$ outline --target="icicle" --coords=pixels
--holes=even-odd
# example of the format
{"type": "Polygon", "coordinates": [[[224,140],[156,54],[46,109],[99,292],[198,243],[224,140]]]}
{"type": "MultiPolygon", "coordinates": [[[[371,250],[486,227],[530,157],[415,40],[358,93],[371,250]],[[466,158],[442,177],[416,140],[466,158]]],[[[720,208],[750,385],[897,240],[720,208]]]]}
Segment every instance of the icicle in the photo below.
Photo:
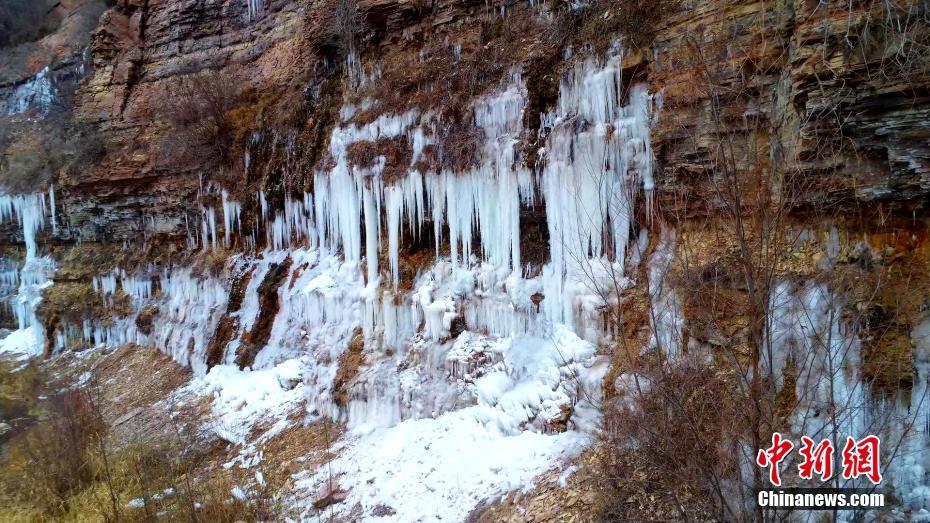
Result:
{"type": "Polygon", "coordinates": [[[257,19],[259,12],[263,9],[264,5],[264,0],[246,0],[247,8],[247,20],[250,21],[257,19]]]}
{"type": "Polygon", "coordinates": [[[260,208],[261,214],[260,214],[262,221],[266,221],[268,214],[268,205],[264,191],[260,190],[258,193],[258,199],[260,204],[260,208]]]}
{"type": "Polygon", "coordinates": [[[51,209],[51,221],[53,230],[53,234],[57,234],[57,228],[56,205],[56,200],[55,193],[54,184],[51,184],[49,188],[49,201],[51,209]]]}
{"type": "Polygon", "coordinates": [[[636,194],[641,183],[649,206],[654,185],[650,134],[652,101],[644,85],[636,85],[631,90],[629,106],[620,106],[621,75],[618,57],[611,57],[602,67],[590,59],[574,68],[561,82],[558,112],[542,119],[551,127],[546,144],[546,161],[542,177],[550,239],[551,261],[544,273],[546,299],[544,305],[553,320],[573,325],[572,297],[566,295],[577,283],[568,284],[564,280],[590,279],[592,267],[616,264],[610,273],[622,275],[633,219],[636,194]],[[605,231],[610,233],[611,260],[603,260],[605,231]]]}
{"type": "Polygon", "coordinates": [[[314,213],[314,203],[313,196],[305,192],[301,200],[290,199],[286,200],[283,212],[277,212],[274,219],[267,230],[269,236],[268,243],[273,249],[278,250],[292,245],[292,241],[307,241],[312,247],[316,239],[317,235],[313,217],[314,213]]]}
{"type": "Polygon", "coordinates": [[[216,228],[216,216],[215,209],[211,207],[202,208],[202,215],[201,228],[202,232],[201,241],[201,246],[202,250],[206,251],[211,249],[216,250],[218,245],[218,240],[216,228]]]}
{"type": "Polygon", "coordinates": [[[15,215],[18,219],[24,239],[27,251],[27,259],[35,257],[37,253],[36,233],[45,227],[46,205],[44,193],[33,193],[23,195],[11,196],[0,193],[0,224],[6,221],[15,215]]]}
{"type": "Polygon", "coordinates": [[[233,230],[237,228],[241,230],[241,206],[239,202],[228,199],[228,192],[224,188],[221,193],[224,218],[224,237],[225,245],[228,246],[231,244],[231,238],[233,230]]]}
{"type": "Polygon", "coordinates": [[[388,248],[390,268],[395,291],[399,281],[399,265],[400,231],[401,207],[404,203],[404,193],[396,188],[392,187],[387,188],[386,209],[388,228],[388,248]]]}
{"type": "Polygon", "coordinates": [[[376,210],[375,198],[371,187],[365,187],[362,189],[363,199],[366,246],[366,260],[368,275],[368,285],[372,287],[376,287],[378,283],[378,256],[379,250],[378,246],[379,234],[379,215],[376,210]]]}

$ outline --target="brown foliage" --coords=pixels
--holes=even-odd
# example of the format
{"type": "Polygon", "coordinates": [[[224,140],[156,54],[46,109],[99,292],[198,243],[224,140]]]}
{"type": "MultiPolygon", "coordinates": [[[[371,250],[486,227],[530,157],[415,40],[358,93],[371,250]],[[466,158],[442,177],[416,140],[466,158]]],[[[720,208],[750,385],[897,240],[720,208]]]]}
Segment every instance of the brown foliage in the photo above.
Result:
{"type": "Polygon", "coordinates": [[[342,60],[351,54],[360,52],[361,40],[362,36],[367,32],[368,26],[359,8],[357,0],[322,0],[317,2],[309,9],[305,20],[306,34],[310,48],[318,54],[332,60],[342,60]]]}
{"type": "MultiPolygon", "coordinates": [[[[93,125],[73,120],[67,111],[56,108],[55,114],[41,118],[22,118],[0,117],[0,189],[13,193],[19,193],[43,190],[60,175],[66,182],[100,159],[106,152],[105,144],[98,129],[93,125]]],[[[67,105],[67,98],[60,103],[67,105]]]]}
{"type": "Polygon", "coordinates": [[[438,137],[440,164],[443,168],[452,170],[454,172],[461,172],[475,165],[478,160],[479,148],[484,138],[483,130],[469,122],[458,120],[454,121],[441,127],[438,137]]]}
{"type": "Polygon", "coordinates": [[[187,168],[205,163],[220,167],[227,167],[240,160],[243,145],[248,132],[255,126],[257,111],[255,91],[242,88],[239,80],[226,73],[214,71],[204,71],[180,78],[168,87],[160,112],[162,117],[171,127],[171,132],[166,133],[160,146],[161,160],[166,164],[187,168]]]}
{"type": "Polygon", "coordinates": [[[564,9],[559,14],[551,38],[565,45],[573,45],[582,51],[587,50],[600,54],[604,52],[619,38],[624,47],[631,50],[647,48],[651,45],[655,32],[669,17],[680,9],[681,0],[625,0],[621,2],[610,0],[594,0],[582,4],[579,9],[564,9]]]}
{"type": "Polygon", "coordinates": [[[638,384],[605,406],[606,449],[599,464],[603,480],[601,502],[598,508],[598,519],[606,521],[644,521],[656,518],[655,507],[669,507],[665,519],[705,519],[713,514],[720,501],[710,486],[739,464],[738,443],[740,413],[745,406],[734,385],[734,377],[698,362],[688,362],[674,367],[656,367],[652,370],[640,369],[638,384]]]}
{"type": "Polygon", "coordinates": [[[86,393],[76,390],[67,390],[51,397],[48,402],[47,421],[38,425],[11,442],[10,455],[6,457],[7,470],[4,474],[16,479],[16,484],[4,481],[0,485],[6,496],[16,499],[24,496],[39,505],[49,515],[62,514],[68,510],[68,501],[71,495],[96,481],[101,472],[95,465],[92,455],[100,439],[105,436],[106,427],[86,393]]]}
{"type": "Polygon", "coordinates": [[[506,19],[493,15],[479,23],[460,28],[453,33],[439,33],[430,35],[424,43],[417,45],[392,46],[379,50],[381,56],[374,56],[382,73],[378,81],[364,85],[355,95],[358,100],[367,98],[375,102],[371,108],[358,114],[355,119],[360,123],[372,122],[378,115],[389,112],[399,113],[412,107],[424,109],[438,109],[447,120],[453,121],[465,119],[468,105],[473,98],[505,79],[507,74],[526,57],[530,50],[526,43],[526,36],[541,33],[546,23],[532,9],[515,6],[506,19]]]}
{"type": "Polygon", "coordinates": [[[349,162],[359,167],[368,168],[373,166],[379,156],[383,156],[385,161],[384,168],[381,174],[382,179],[388,183],[400,179],[406,174],[412,160],[412,151],[408,140],[405,135],[395,138],[381,138],[376,142],[368,141],[356,142],[347,147],[347,155],[349,162]]]}

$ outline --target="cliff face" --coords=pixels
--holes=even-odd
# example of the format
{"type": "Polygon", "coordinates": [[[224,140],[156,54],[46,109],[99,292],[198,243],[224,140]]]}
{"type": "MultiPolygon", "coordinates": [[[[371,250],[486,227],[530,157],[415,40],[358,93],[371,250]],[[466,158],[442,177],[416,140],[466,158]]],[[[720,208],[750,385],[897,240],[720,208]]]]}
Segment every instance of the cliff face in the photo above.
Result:
{"type": "Polygon", "coordinates": [[[201,177],[212,175],[195,162],[182,168],[175,165],[167,169],[161,160],[172,145],[161,138],[170,133],[159,110],[172,101],[165,85],[181,76],[202,70],[223,70],[228,82],[264,87],[289,81],[287,70],[300,60],[296,46],[301,16],[293,2],[268,2],[258,20],[249,20],[246,2],[122,2],[103,16],[91,39],[91,70],[80,89],[78,108],[81,118],[96,122],[107,141],[107,153],[97,165],[89,165],[63,187],[71,235],[89,241],[138,239],[143,235],[161,235],[170,239],[185,234],[185,218],[200,221],[196,201],[201,177]],[[144,225],[147,218],[155,218],[153,227],[144,225]]]}
{"type": "Polygon", "coordinates": [[[927,184],[926,116],[927,106],[926,54],[913,46],[927,38],[923,14],[882,10],[876,3],[862,2],[852,7],[801,2],[774,2],[697,2],[692,10],[677,15],[658,32],[648,71],[654,88],[665,88],[665,119],[655,134],[659,142],[667,144],[662,162],[666,184],[676,184],[706,160],[721,136],[751,132],[760,128],[751,122],[761,113],[771,120],[762,139],[778,146],[771,157],[819,184],[805,187],[811,200],[878,201],[919,204],[927,184]]]}
{"type": "MultiPolygon", "coordinates": [[[[340,490],[320,471],[308,471],[294,486],[302,518],[317,515],[334,503],[341,518],[393,516],[400,520],[482,518],[507,518],[524,509],[518,494],[489,509],[483,502],[526,486],[537,473],[576,458],[598,433],[610,457],[651,436],[631,430],[661,423],[633,398],[638,379],[675,376],[676,390],[656,388],[656,397],[701,390],[753,399],[756,426],[731,425],[733,448],[754,448],[774,430],[865,430],[877,397],[888,399],[890,425],[880,429],[915,457],[930,447],[927,434],[900,430],[909,416],[923,418],[930,350],[922,335],[930,326],[923,297],[930,288],[927,199],[930,185],[930,7],[924,3],[704,0],[559,3],[362,0],[118,0],[115,4],[62,2],[52,14],[64,21],[40,40],[0,50],[0,120],[4,124],[0,234],[0,322],[17,329],[0,346],[35,354],[33,334],[45,355],[94,346],[149,345],[190,368],[226,423],[218,436],[252,454],[262,447],[255,427],[286,426],[298,411],[309,420],[333,419],[354,431],[328,465],[342,475],[340,490]],[[462,505],[447,509],[408,501],[455,498],[462,505]],[[827,385],[845,394],[845,407],[822,395],[827,385]],[[394,468],[398,447],[414,466],[394,468]],[[467,461],[466,473],[442,465],[467,461]],[[737,378],[752,373],[751,388],[737,378]]],[[[925,459],[911,458],[889,475],[908,510],[930,509],[925,459]]],[[[602,467],[657,467],[638,453],[626,463],[587,458],[570,504],[579,515],[592,508],[591,478],[602,467]]],[[[722,500],[748,491],[747,462],[720,458],[707,468],[725,472],[736,491],[684,492],[685,497],[722,500]]],[[[545,514],[565,481],[560,468],[528,503],[545,514]]],[[[710,413],[677,413],[717,422],[748,407],[718,394],[710,413]]],[[[656,504],[648,492],[635,500],[643,511],[613,516],[636,520],[656,504]]],[[[720,449],[690,448],[689,453],[718,456],[720,449]]],[[[677,406],[708,406],[691,396],[677,406]]]]}
{"type": "MultiPolygon", "coordinates": [[[[898,207],[920,206],[927,189],[927,114],[926,29],[918,15],[884,11],[866,1],[851,9],[800,2],[694,1],[647,18],[652,44],[627,53],[623,65],[630,79],[644,80],[663,97],[662,117],[652,136],[661,173],[658,198],[670,201],[694,190],[694,179],[714,165],[714,149],[723,140],[744,140],[750,133],[768,144],[761,153],[817,182],[804,186],[810,200],[883,201],[898,207]]],[[[287,89],[302,92],[295,104],[271,110],[298,113],[293,131],[305,136],[315,120],[325,121],[339,97],[320,103],[310,100],[326,73],[313,72],[334,59],[312,41],[321,29],[313,25],[327,6],[278,1],[265,3],[251,16],[247,2],[163,2],[121,2],[106,11],[89,31],[102,7],[90,3],[59,7],[77,13],[56,32],[39,42],[4,53],[5,97],[48,64],[53,77],[73,74],[77,63],[84,74],[73,98],[78,120],[93,123],[106,142],[106,154],[59,182],[61,213],[69,226],[62,229],[62,240],[134,240],[151,233],[168,237],[184,235],[184,219],[192,220],[201,179],[217,178],[217,165],[165,165],[173,144],[163,138],[174,133],[162,110],[171,102],[171,86],[180,78],[202,70],[222,71],[224,81],[278,97],[287,89]],[[147,216],[157,216],[153,231],[144,230],[147,216]]],[[[428,49],[440,37],[476,51],[500,48],[500,67],[524,68],[532,80],[529,98],[543,110],[553,103],[551,87],[567,63],[556,44],[579,43],[550,37],[555,23],[522,21],[548,10],[511,6],[515,35],[494,39],[495,26],[481,20],[481,10],[466,3],[445,3],[415,8],[400,2],[360,2],[368,50],[362,61],[368,67],[405,68],[427,93],[444,87],[419,77],[412,49],[428,49]],[[470,39],[475,29],[492,32],[488,43],[470,39]]],[[[238,165],[229,170],[253,189],[274,185],[267,175],[249,175],[238,165]]],[[[259,120],[244,124],[256,131],[273,131],[259,120]]],[[[393,110],[418,103],[410,97],[393,110]]],[[[454,73],[449,65],[435,73],[454,73]]],[[[54,83],[66,92],[63,78],[54,83]]]]}

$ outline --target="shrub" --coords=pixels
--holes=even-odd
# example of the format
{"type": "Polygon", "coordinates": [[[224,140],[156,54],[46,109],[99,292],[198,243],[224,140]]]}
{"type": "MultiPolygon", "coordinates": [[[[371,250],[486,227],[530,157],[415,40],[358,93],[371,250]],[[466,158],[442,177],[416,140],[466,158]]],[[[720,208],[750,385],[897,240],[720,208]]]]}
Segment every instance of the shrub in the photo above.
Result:
{"type": "Polygon", "coordinates": [[[5,496],[25,505],[34,505],[40,512],[50,515],[60,515],[68,511],[70,496],[95,482],[99,473],[91,455],[98,441],[104,434],[104,424],[84,392],[67,390],[51,397],[46,406],[47,410],[43,421],[12,442],[4,463],[7,469],[3,477],[13,481],[0,480],[0,490],[5,496]]]}
{"type": "Polygon", "coordinates": [[[101,158],[105,152],[105,144],[98,130],[93,125],[73,120],[67,112],[58,112],[43,118],[20,118],[0,117],[0,173],[3,191],[19,193],[42,190],[55,180],[57,174],[73,176],[101,158]]]}
{"type": "Polygon", "coordinates": [[[363,86],[354,94],[355,100],[370,99],[374,105],[356,115],[355,120],[359,123],[371,122],[382,113],[399,113],[412,107],[423,109],[435,109],[449,122],[469,119],[469,105],[475,96],[482,94],[506,78],[512,69],[530,54],[532,46],[526,46],[526,35],[545,32],[546,23],[532,8],[514,7],[505,21],[495,15],[448,33],[442,32],[432,35],[422,45],[406,45],[385,50],[376,59],[380,68],[380,78],[363,86]]]}
{"type": "Polygon", "coordinates": [[[350,163],[362,168],[369,168],[373,166],[379,156],[383,156],[385,160],[384,169],[381,174],[383,179],[388,183],[401,178],[405,175],[411,163],[412,153],[409,142],[405,135],[397,138],[381,138],[377,142],[369,141],[356,142],[350,145],[347,150],[347,156],[350,163]]]}
{"type": "Polygon", "coordinates": [[[440,165],[444,168],[457,172],[463,171],[474,165],[478,159],[479,148],[484,139],[484,133],[482,129],[468,122],[458,120],[441,127],[438,138],[439,146],[440,165]]]}
{"type": "Polygon", "coordinates": [[[580,48],[587,45],[596,53],[601,53],[609,48],[615,38],[621,38],[624,46],[629,49],[647,48],[651,43],[656,30],[662,22],[679,9],[681,0],[595,0],[583,4],[579,9],[563,11],[559,16],[557,37],[573,43],[580,48]]]}
{"type": "Polygon", "coordinates": [[[350,56],[361,52],[361,36],[368,32],[368,25],[359,9],[357,0],[323,0],[314,3],[313,7],[309,10],[305,22],[307,28],[306,32],[311,49],[322,56],[332,60],[343,60],[350,56]]]}
{"type": "Polygon", "coordinates": [[[60,282],[43,290],[43,298],[37,310],[38,315],[45,321],[56,323],[61,321],[79,326],[84,319],[104,321],[121,312],[121,307],[108,308],[103,296],[94,290],[88,282],[60,282]]]}
{"type": "Polygon", "coordinates": [[[52,181],[54,173],[61,167],[62,159],[57,149],[50,143],[52,136],[44,135],[33,125],[8,125],[6,136],[0,138],[3,154],[0,160],[0,180],[2,180],[2,190],[12,193],[31,192],[42,188],[52,181]],[[19,134],[13,131],[18,128],[19,134]]]}
{"type": "Polygon", "coordinates": [[[710,519],[719,503],[719,493],[712,490],[711,485],[720,485],[738,465],[739,454],[730,447],[743,432],[739,424],[742,401],[732,385],[734,378],[698,362],[686,362],[674,367],[659,367],[652,371],[643,369],[639,375],[641,392],[632,385],[605,407],[606,446],[599,464],[602,495],[598,504],[598,519],[603,521],[640,520],[656,517],[654,511],[658,506],[674,507],[666,519],[697,516],[699,520],[710,519]]]}
{"type": "Polygon", "coordinates": [[[249,132],[255,125],[257,112],[255,91],[242,88],[239,80],[226,73],[214,71],[203,71],[180,78],[167,88],[165,102],[161,109],[161,116],[171,128],[171,132],[165,134],[159,147],[161,162],[181,168],[188,168],[206,163],[218,167],[227,167],[241,161],[242,147],[249,132]]]}

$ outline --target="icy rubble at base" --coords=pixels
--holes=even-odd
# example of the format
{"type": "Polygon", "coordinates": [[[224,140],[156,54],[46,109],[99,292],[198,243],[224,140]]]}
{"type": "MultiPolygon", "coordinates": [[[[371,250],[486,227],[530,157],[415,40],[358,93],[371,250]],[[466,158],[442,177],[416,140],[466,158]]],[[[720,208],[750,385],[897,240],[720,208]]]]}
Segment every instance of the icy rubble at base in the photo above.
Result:
{"type": "Polygon", "coordinates": [[[34,325],[24,329],[19,329],[10,332],[0,339],[0,355],[11,356],[17,359],[26,359],[41,355],[44,348],[44,335],[39,325],[34,325]]]}
{"type": "MultiPolygon", "coordinates": [[[[388,429],[346,438],[337,449],[339,457],[313,477],[298,477],[297,486],[315,494],[328,484],[330,473],[342,488],[351,488],[347,501],[327,510],[324,517],[348,513],[357,502],[365,513],[361,520],[394,521],[462,521],[482,501],[495,498],[513,490],[530,488],[534,479],[545,470],[569,461],[590,444],[590,436],[576,431],[548,435],[526,431],[515,434],[503,434],[489,428],[475,419],[473,412],[478,407],[469,407],[431,419],[410,420],[388,429]],[[372,516],[371,511],[378,506],[391,508],[395,513],[384,517],[372,516]]],[[[302,513],[302,519],[316,520],[312,511],[302,513]]],[[[312,507],[313,497],[303,505],[312,507]]]]}
{"type": "MultiPolygon", "coordinates": [[[[363,419],[340,444],[337,458],[314,474],[302,476],[296,486],[305,490],[310,502],[333,481],[349,492],[346,502],[327,510],[327,515],[347,513],[360,503],[366,520],[373,517],[370,511],[379,505],[390,507],[396,512],[386,520],[401,521],[462,520],[480,502],[516,489],[528,488],[539,473],[567,462],[590,444],[590,436],[600,422],[596,407],[607,363],[596,359],[594,347],[561,326],[551,336],[492,338],[466,331],[453,343],[430,345],[425,359],[433,359],[440,372],[428,379],[422,379],[429,366],[401,371],[400,382],[407,382],[406,398],[395,398],[400,405],[406,402],[419,414],[402,420],[395,415],[392,402],[367,403],[363,419]],[[565,405],[574,405],[572,424],[565,433],[548,433],[545,420],[557,419],[565,405]]],[[[382,401],[395,399],[388,394],[381,394],[382,401]]]]}
{"type": "Polygon", "coordinates": [[[302,384],[303,372],[314,363],[304,358],[287,360],[274,367],[252,371],[244,371],[233,365],[226,364],[213,367],[209,373],[192,381],[181,393],[191,392],[213,396],[216,418],[211,427],[220,437],[229,442],[244,445],[255,423],[260,420],[284,418],[298,407],[305,398],[306,393],[302,384]]]}

